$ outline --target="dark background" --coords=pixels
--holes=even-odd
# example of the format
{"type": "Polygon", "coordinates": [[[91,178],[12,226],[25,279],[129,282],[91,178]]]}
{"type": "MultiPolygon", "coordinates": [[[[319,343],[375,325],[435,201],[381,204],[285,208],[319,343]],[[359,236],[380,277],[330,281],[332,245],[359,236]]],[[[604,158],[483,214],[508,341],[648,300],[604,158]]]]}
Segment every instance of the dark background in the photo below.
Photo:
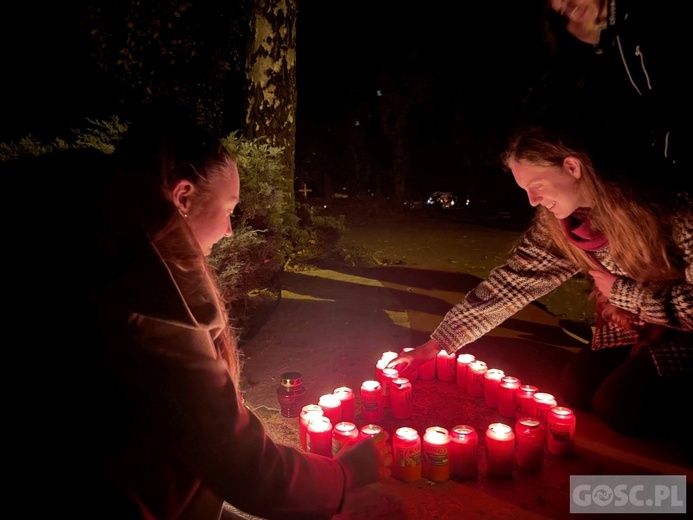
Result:
{"type": "MultiPolygon", "coordinates": [[[[296,177],[312,185],[315,196],[346,189],[353,194],[381,190],[377,180],[392,162],[386,115],[406,111],[405,123],[398,130],[406,136],[407,161],[411,169],[411,197],[424,197],[434,190],[451,190],[462,197],[485,198],[488,184],[499,190],[506,189],[507,173],[498,177],[496,158],[509,127],[531,85],[538,80],[543,64],[539,25],[540,0],[455,3],[425,2],[409,5],[391,1],[354,0],[347,2],[299,0],[297,39],[297,81],[298,87],[296,177]]],[[[0,141],[17,140],[29,134],[49,140],[83,124],[86,118],[106,118],[119,112],[118,89],[112,80],[96,66],[85,27],[83,1],[64,5],[49,4],[40,8],[24,4],[8,8],[2,33],[3,91],[0,122],[0,141]]],[[[238,90],[228,92],[224,133],[240,128],[238,90]]]]}

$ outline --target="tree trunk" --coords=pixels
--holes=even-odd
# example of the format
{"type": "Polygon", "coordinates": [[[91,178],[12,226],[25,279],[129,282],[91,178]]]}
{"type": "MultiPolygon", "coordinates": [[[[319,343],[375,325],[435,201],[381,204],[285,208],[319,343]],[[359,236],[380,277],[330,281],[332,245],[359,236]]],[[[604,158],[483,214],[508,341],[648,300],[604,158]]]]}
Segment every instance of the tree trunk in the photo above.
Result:
{"type": "Polygon", "coordinates": [[[297,91],[296,86],[296,32],[297,0],[256,0],[250,20],[249,50],[247,54],[246,69],[247,82],[246,91],[245,136],[250,139],[265,137],[271,146],[283,147],[285,171],[283,176],[289,207],[294,208],[294,189],[297,91]]]}

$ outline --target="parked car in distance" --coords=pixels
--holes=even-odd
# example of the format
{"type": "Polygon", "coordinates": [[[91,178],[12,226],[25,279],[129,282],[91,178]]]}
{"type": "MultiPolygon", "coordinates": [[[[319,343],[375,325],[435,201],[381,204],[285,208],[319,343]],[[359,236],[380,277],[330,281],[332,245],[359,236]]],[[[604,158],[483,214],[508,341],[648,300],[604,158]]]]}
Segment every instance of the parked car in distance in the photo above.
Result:
{"type": "Polygon", "coordinates": [[[426,202],[426,205],[430,207],[435,207],[445,209],[449,209],[454,207],[457,203],[457,196],[453,195],[453,193],[444,191],[436,191],[430,196],[426,202]]]}

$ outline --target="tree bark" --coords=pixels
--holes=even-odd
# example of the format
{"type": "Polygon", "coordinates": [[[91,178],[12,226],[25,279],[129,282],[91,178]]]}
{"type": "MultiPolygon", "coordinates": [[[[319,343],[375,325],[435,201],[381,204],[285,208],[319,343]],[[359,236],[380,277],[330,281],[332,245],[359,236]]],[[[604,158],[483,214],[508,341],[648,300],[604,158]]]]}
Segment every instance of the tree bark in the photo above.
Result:
{"type": "Polygon", "coordinates": [[[271,146],[283,147],[285,171],[283,175],[285,189],[288,199],[289,207],[293,208],[294,196],[297,88],[296,83],[296,32],[297,0],[256,0],[250,19],[250,32],[246,66],[247,85],[246,89],[245,136],[250,139],[264,137],[271,146]]]}

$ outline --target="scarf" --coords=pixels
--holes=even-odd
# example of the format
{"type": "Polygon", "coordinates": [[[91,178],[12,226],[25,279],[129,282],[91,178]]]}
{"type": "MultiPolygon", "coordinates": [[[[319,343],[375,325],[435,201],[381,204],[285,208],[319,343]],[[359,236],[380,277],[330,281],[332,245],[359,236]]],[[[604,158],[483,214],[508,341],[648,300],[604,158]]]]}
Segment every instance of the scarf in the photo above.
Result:
{"type": "Polygon", "coordinates": [[[560,219],[561,226],[569,242],[581,249],[588,252],[592,252],[600,250],[608,244],[608,239],[599,231],[594,230],[590,225],[588,208],[580,208],[564,219],[560,219]]]}

